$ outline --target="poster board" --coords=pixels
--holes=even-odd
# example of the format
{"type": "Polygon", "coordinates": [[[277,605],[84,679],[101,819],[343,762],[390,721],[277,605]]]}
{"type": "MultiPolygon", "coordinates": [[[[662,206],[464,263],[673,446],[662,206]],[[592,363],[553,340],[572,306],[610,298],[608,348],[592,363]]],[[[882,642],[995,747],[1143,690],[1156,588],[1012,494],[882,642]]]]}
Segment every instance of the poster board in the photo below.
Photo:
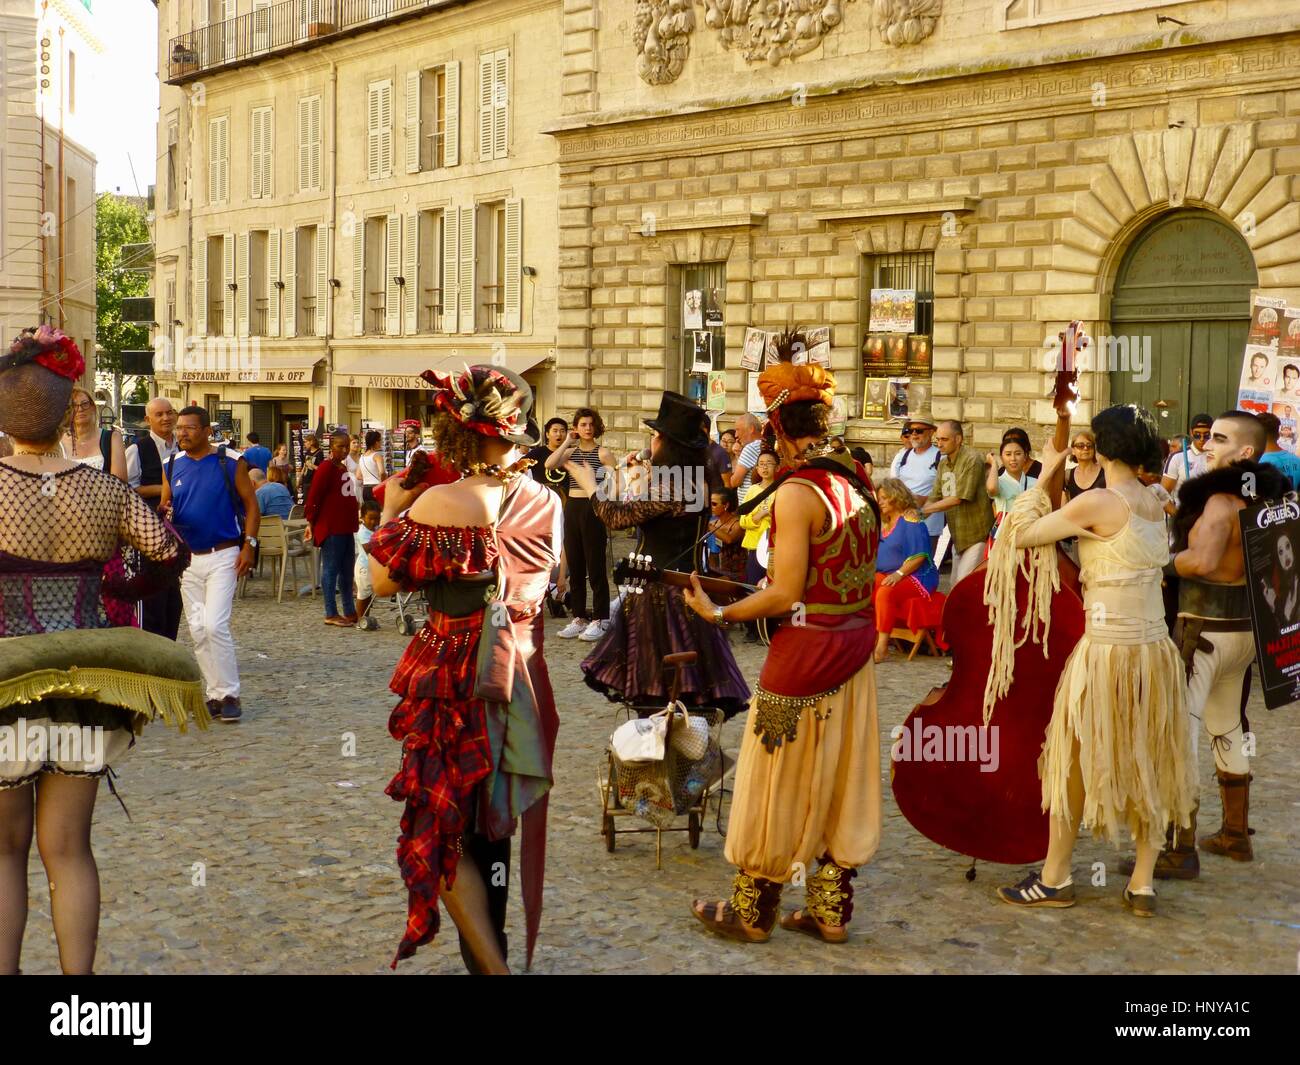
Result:
{"type": "Polygon", "coordinates": [[[1239,515],[1248,593],[1260,683],[1266,705],[1270,710],[1300,700],[1300,505],[1294,492],[1279,500],[1261,501],[1242,510],[1239,515]]]}
{"type": "Polygon", "coordinates": [[[1265,296],[1254,290],[1251,297],[1251,316],[1243,357],[1236,404],[1238,409],[1258,414],[1269,412],[1279,419],[1279,446],[1295,454],[1300,434],[1300,304],[1278,296],[1265,296]]]}
{"type": "Polygon", "coordinates": [[[916,291],[912,289],[872,288],[869,297],[869,330],[873,333],[896,334],[913,334],[916,328],[916,291]]]}

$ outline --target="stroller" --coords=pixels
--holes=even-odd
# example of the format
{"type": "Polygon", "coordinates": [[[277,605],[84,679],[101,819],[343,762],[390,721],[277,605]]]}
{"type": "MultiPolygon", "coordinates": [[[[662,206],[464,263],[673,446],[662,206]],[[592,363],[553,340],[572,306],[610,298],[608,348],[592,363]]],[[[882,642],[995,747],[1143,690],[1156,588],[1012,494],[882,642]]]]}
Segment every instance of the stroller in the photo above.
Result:
{"type": "MultiPolygon", "coordinates": [[[[652,760],[621,760],[614,751],[613,736],[606,753],[606,764],[597,771],[597,787],[601,800],[601,832],[608,852],[614,852],[618,833],[656,833],[656,869],[662,869],[662,841],[664,832],[687,832],[691,849],[697,849],[711,802],[715,805],[718,831],[722,832],[722,807],[725,783],[734,770],[734,761],[721,750],[721,730],[725,717],[721,710],[689,711],[678,702],[683,666],[694,663],[698,656],[694,651],[665,656],[662,666],[674,669],[661,758],[652,760]],[[636,816],[648,821],[651,827],[617,829],[617,818],[636,816]],[[673,823],[684,813],[688,821],[684,826],[673,823]]],[[[639,720],[639,711],[666,711],[663,707],[639,707],[629,704],[617,711],[629,724],[639,720]]]]}

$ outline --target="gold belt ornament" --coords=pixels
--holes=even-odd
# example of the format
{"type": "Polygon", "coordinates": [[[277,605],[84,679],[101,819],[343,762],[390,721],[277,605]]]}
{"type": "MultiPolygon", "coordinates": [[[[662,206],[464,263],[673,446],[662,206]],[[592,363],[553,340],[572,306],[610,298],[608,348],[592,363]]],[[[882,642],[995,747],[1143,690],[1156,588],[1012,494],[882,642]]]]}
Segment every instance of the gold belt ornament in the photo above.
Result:
{"type": "MultiPolygon", "coordinates": [[[[756,710],[753,730],[770,754],[786,742],[792,742],[796,739],[798,724],[804,711],[839,691],[842,684],[830,690],[809,696],[785,696],[772,693],[758,686],[756,696],[756,710]]],[[[832,712],[828,709],[824,712],[815,711],[816,720],[826,720],[832,712]]]]}

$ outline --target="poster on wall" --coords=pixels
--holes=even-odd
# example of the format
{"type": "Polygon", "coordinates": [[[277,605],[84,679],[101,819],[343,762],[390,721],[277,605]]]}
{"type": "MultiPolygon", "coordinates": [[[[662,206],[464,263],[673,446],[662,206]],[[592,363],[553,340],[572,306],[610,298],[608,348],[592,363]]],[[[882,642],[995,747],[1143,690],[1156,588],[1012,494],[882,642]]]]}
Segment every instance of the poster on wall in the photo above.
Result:
{"type": "Polygon", "coordinates": [[[865,377],[886,377],[885,368],[886,364],[885,347],[886,337],[882,334],[870,334],[864,338],[862,353],[863,357],[863,371],[865,377]]]}
{"type": "Polygon", "coordinates": [[[745,333],[741,356],[741,367],[746,370],[757,371],[761,369],[764,352],[767,342],[767,334],[763,331],[749,326],[745,333]]]}
{"type": "Polygon", "coordinates": [[[726,371],[710,371],[708,375],[708,384],[706,410],[711,411],[726,411],[726,371]]]}
{"type": "Polygon", "coordinates": [[[929,335],[913,335],[908,338],[908,349],[906,359],[906,372],[909,377],[931,377],[931,341],[929,335]]]}
{"type": "Polygon", "coordinates": [[[1254,413],[1271,413],[1279,419],[1279,446],[1295,454],[1300,433],[1300,308],[1288,306],[1285,299],[1274,297],[1265,297],[1255,293],[1252,297],[1252,313],[1247,342],[1244,349],[1236,408],[1254,413]]]}
{"type": "Polygon", "coordinates": [[[848,419],[848,403],[842,395],[836,395],[832,402],[828,425],[829,435],[836,436],[841,436],[845,433],[848,419]]]}
{"type": "Polygon", "coordinates": [[[746,408],[750,413],[759,414],[766,414],[766,404],[763,400],[758,385],[760,373],[751,371],[747,375],[747,403],[746,408]]]}
{"type": "Polygon", "coordinates": [[[893,333],[912,334],[916,328],[916,290],[905,289],[879,288],[870,290],[869,311],[869,328],[874,333],[893,333]]]}
{"type": "Polygon", "coordinates": [[[713,368],[711,349],[712,335],[706,331],[696,331],[693,335],[694,346],[693,351],[693,372],[700,373],[709,373],[713,368]]]}
{"type": "Polygon", "coordinates": [[[910,380],[905,378],[888,378],[888,401],[887,415],[890,420],[904,420],[909,414],[909,390],[910,380]]]}
{"type": "Polygon", "coordinates": [[[889,335],[885,339],[885,375],[898,377],[907,376],[908,348],[908,335],[889,335]]]}
{"type": "Polygon", "coordinates": [[[1279,500],[1261,501],[1241,511],[1239,516],[1252,623],[1265,705],[1271,710],[1300,699],[1300,503],[1293,492],[1279,500]]]}
{"type": "Polygon", "coordinates": [[[687,290],[684,297],[683,316],[683,325],[686,330],[699,330],[703,328],[703,293],[699,290],[687,290]]]}
{"type": "Polygon", "coordinates": [[[808,343],[808,361],[812,363],[826,368],[830,368],[831,344],[831,328],[827,326],[810,327],[806,332],[808,343]]]}
{"type": "Polygon", "coordinates": [[[1280,336],[1280,321],[1287,302],[1283,299],[1255,294],[1252,301],[1252,310],[1247,344],[1277,347],[1280,336]]]}
{"type": "Polygon", "coordinates": [[[881,377],[867,377],[865,381],[862,414],[863,419],[877,421],[885,421],[887,413],[888,379],[881,377]]]}
{"type": "Polygon", "coordinates": [[[1280,329],[1278,354],[1280,358],[1294,360],[1300,359],[1300,307],[1287,307],[1283,309],[1280,329]]]}
{"type": "Polygon", "coordinates": [[[719,290],[715,289],[710,291],[710,297],[706,304],[704,312],[704,323],[707,328],[721,328],[724,324],[722,305],[723,293],[719,290]]]}

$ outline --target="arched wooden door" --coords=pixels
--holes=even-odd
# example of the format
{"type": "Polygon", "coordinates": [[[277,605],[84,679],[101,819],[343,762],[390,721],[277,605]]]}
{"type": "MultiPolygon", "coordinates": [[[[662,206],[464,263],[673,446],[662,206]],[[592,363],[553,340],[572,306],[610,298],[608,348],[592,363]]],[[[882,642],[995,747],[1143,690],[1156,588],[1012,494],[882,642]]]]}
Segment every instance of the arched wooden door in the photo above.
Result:
{"type": "Polygon", "coordinates": [[[1250,311],[1250,293],[1258,277],[1251,250],[1238,231],[1207,211],[1183,210],[1161,217],[1141,232],[1124,256],[1117,275],[1111,309],[1111,341],[1098,344],[1097,357],[1108,360],[1112,403],[1139,403],[1158,416],[1164,436],[1185,432],[1191,417],[1202,411],[1215,415],[1234,408],[1250,311]]]}

